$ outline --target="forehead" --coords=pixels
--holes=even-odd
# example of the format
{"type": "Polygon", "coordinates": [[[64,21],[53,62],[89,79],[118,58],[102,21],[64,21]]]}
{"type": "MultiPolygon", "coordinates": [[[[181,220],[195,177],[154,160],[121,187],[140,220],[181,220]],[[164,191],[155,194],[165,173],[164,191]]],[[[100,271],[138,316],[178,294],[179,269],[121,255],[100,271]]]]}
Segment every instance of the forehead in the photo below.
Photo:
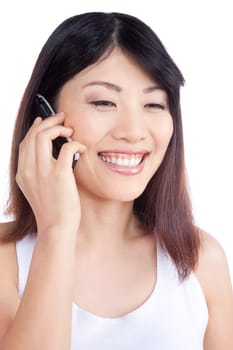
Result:
{"type": "Polygon", "coordinates": [[[148,73],[143,70],[137,62],[123,52],[120,48],[116,48],[107,55],[102,56],[98,61],[84,69],[72,78],[81,84],[93,80],[103,80],[113,82],[117,84],[121,85],[122,83],[128,85],[136,84],[140,84],[146,86],[152,85],[155,83],[157,83],[155,79],[151,77],[148,73]]]}

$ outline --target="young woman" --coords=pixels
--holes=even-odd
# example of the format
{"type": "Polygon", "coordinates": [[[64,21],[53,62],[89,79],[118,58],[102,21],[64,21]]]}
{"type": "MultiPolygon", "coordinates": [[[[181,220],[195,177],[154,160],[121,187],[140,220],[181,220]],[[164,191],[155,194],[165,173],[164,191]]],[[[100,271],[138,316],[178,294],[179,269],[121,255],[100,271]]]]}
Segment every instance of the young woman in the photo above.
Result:
{"type": "Polygon", "coordinates": [[[195,227],[186,184],[179,90],[184,81],[181,73],[151,29],[139,20],[131,16],[117,13],[89,13],[69,18],[57,28],[42,49],[23,97],[16,122],[11,157],[11,188],[8,211],[16,220],[1,226],[0,267],[0,349],[5,350],[74,350],[111,349],[208,350],[233,349],[233,297],[228,267],[222,248],[212,237],[195,227]],[[45,97],[57,113],[43,120],[34,99],[38,93],[45,97]],[[69,138],[54,155],[58,137],[69,138]],[[78,152],[80,156],[78,162],[73,162],[73,155],[78,152]]]}

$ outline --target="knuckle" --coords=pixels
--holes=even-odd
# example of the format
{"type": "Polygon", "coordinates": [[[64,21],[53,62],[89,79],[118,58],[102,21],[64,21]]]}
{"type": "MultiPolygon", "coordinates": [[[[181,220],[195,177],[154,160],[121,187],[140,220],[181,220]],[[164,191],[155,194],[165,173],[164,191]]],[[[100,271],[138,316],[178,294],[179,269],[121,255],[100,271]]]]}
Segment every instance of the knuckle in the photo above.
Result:
{"type": "Polygon", "coordinates": [[[58,124],[57,129],[59,133],[60,134],[64,133],[65,130],[66,132],[66,127],[63,126],[63,125],[59,125],[58,124]]]}
{"type": "Polygon", "coordinates": [[[18,152],[21,153],[24,146],[23,142],[21,142],[18,147],[18,152]]]}
{"type": "Polygon", "coordinates": [[[18,169],[16,174],[16,178],[22,181],[25,180],[26,180],[30,179],[34,177],[34,173],[33,173],[32,169],[31,169],[28,167],[23,166],[23,170],[22,168],[22,164],[18,169]]]}
{"type": "Polygon", "coordinates": [[[24,147],[26,142],[24,137],[24,139],[19,143],[19,150],[22,150],[24,147]]]}
{"type": "Polygon", "coordinates": [[[45,134],[44,131],[39,131],[35,136],[36,142],[40,142],[39,143],[43,142],[45,138],[45,134]]]}
{"type": "Polygon", "coordinates": [[[20,176],[19,172],[17,172],[15,178],[17,184],[21,184],[21,174],[20,176]]]}
{"type": "Polygon", "coordinates": [[[62,134],[63,130],[63,126],[61,125],[56,125],[58,126],[54,126],[53,131],[54,136],[60,136],[62,134]]]}
{"type": "Polygon", "coordinates": [[[16,178],[16,182],[19,186],[23,186],[22,185],[29,182],[30,179],[31,181],[32,176],[31,172],[26,171],[22,173],[23,172],[19,171],[16,173],[15,180],[16,178]]]}

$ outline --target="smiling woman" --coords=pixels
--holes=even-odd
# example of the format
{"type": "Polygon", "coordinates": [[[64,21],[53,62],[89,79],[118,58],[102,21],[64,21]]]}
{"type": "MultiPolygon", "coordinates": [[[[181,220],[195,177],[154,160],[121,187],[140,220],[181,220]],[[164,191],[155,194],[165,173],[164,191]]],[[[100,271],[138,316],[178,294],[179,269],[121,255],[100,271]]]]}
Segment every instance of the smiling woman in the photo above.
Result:
{"type": "Polygon", "coordinates": [[[160,165],[165,153],[173,132],[173,124],[167,101],[167,95],[165,90],[155,85],[155,80],[142,70],[137,63],[126,55],[119,48],[111,51],[108,55],[77,74],[63,86],[58,94],[55,107],[57,111],[65,111],[66,115],[65,124],[74,130],[73,138],[88,147],[74,170],[80,194],[84,191],[93,192],[98,196],[124,202],[133,200],[141,195],[149,181],[160,165]],[[108,81],[101,81],[102,76],[107,77],[108,81]],[[118,176],[123,175],[139,175],[135,177],[118,176]],[[112,186],[116,182],[119,186],[112,186]]]}
{"type": "Polygon", "coordinates": [[[179,91],[184,81],[183,76],[154,32],[137,18],[121,13],[89,13],[68,18],[52,34],[42,49],[23,97],[15,125],[11,161],[11,189],[8,211],[15,219],[13,223],[2,225],[0,252],[0,271],[2,282],[0,288],[0,347],[5,350],[53,349],[60,350],[76,349],[83,350],[140,348],[167,350],[232,349],[233,305],[232,289],[226,259],[218,242],[195,226],[186,182],[179,91]],[[42,115],[35,102],[38,92],[48,100],[56,114],[49,116],[42,115]],[[53,150],[60,137],[60,152],[54,156],[53,150]],[[77,151],[81,156],[73,168],[73,156],[77,151]]]}

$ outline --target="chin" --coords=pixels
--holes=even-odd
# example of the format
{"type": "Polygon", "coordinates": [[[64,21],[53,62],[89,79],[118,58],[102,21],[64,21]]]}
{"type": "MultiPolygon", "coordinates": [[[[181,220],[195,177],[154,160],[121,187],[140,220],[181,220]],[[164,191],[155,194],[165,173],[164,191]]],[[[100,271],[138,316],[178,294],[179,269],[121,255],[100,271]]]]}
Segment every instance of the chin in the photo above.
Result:
{"type": "Polygon", "coordinates": [[[139,189],[131,188],[133,189],[127,188],[122,188],[120,191],[119,188],[116,188],[110,192],[108,192],[108,199],[111,199],[115,201],[124,202],[131,202],[135,200],[137,198],[143,193],[144,189],[139,189]]]}

